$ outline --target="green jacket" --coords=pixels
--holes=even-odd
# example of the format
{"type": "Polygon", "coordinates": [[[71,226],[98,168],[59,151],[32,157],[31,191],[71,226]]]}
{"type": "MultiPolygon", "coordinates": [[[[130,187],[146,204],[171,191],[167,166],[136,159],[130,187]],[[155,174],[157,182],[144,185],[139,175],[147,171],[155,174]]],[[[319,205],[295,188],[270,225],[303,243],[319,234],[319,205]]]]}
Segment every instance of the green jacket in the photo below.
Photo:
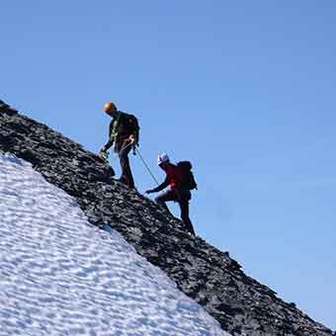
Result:
{"type": "Polygon", "coordinates": [[[113,117],[112,121],[110,122],[109,129],[109,140],[103,148],[104,151],[108,150],[112,145],[118,142],[126,139],[133,135],[135,139],[134,146],[138,145],[139,139],[139,132],[140,128],[136,117],[130,114],[124,113],[126,112],[117,111],[113,117]]]}

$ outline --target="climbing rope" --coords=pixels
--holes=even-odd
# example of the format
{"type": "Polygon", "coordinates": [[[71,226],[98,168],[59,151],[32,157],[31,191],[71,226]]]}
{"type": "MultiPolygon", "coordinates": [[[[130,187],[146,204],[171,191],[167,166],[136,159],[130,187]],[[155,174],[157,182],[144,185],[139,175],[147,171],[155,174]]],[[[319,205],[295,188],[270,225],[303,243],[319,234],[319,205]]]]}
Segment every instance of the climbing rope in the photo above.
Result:
{"type": "Polygon", "coordinates": [[[138,148],[137,147],[133,147],[135,148],[135,152],[136,152],[143,163],[148,172],[153,179],[158,186],[159,184],[159,183],[150,169],[148,165],[141,154],[138,148]]]}
{"type": "MultiPolygon", "coordinates": [[[[139,150],[135,145],[133,148],[133,154],[136,155],[136,153],[144,165],[146,169],[157,185],[159,185],[159,183],[152,172],[149,167],[139,150]]],[[[121,148],[120,151],[120,152],[126,149],[134,143],[131,142],[121,148]]],[[[118,154],[119,153],[115,153],[112,149],[112,153],[114,154],[110,160],[112,162],[115,160],[118,154]]],[[[105,159],[107,163],[109,161],[108,159],[109,155],[106,151],[106,153],[107,154],[104,158],[104,161],[105,159]]]]}

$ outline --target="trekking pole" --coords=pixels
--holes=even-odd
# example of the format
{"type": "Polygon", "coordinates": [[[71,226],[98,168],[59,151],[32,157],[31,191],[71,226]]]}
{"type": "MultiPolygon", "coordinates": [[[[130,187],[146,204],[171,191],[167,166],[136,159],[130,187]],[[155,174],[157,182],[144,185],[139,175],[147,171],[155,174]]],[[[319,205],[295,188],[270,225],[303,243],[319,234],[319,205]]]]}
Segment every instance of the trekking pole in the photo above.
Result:
{"type": "Polygon", "coordinates": [[[157,185],[159,185],[159,183],[152,172],[151,171],[147,164],[146,163],[139,150],[137,150],[139,149],[135,147],[136,152],[139,156],[145,167],[157,185]]]}

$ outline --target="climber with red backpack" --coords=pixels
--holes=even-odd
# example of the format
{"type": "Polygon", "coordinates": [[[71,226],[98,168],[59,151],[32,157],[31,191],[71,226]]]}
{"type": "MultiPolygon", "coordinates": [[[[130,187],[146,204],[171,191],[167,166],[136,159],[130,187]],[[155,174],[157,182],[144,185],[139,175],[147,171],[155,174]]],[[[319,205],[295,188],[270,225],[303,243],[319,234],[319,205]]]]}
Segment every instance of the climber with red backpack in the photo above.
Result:
{"type": "Polygon", "coordinates": [[[113,102],[108,102],[104,107],[105,113],[112,117],[109,128],[109,138],[107,143],[100,149],[99,155],[102,160],[107,161],[108,157],[108,151],[112,146],[119,157],[122,172],[119,181],[131,188],[135,187],[128,156],[132,148],[134,153],[139,141],[139,126],[137,118],[135,116],[119,111],[113,102]]]}
{"type": "Polygon", "coordinates": [[[146,194],[155,193],[167,188],[168,189],[155,198],[156,202],[168,210],[166,202],[170,201],[174,201],[179,204],[181,211],[181,218],[185,225],[187,230],[193,235],[195,236],[195,232],[189,216],[189,202],[191,199],[191,190],[198,188],[191,170],[193,165],[188,161],[181,161],[176,165],[171,163],[167,154],[161,154],[158,158],[158,164],[161,169],[165,171],[166,175],[164,182],[157,187],[146,191],[146,194]]]}

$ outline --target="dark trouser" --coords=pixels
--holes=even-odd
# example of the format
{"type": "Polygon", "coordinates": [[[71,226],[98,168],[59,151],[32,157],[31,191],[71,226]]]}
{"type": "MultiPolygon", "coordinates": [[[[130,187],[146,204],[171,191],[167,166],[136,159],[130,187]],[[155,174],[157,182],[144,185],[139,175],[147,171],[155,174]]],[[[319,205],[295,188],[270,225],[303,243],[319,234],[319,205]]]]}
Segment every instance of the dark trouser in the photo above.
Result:
{"type": "Polygon", "coordinates": [[[118,154],[120,162],[121,170],[121,176],[119,180],[126,185],[131,188],[135,187],[130,165],[128,154],[129,154],[132,148],[132,145],[131,145],[129,140],[121,140],[116,143],[116,145],[115,149],[118,154]]]}
{"type": "Polygon", "coordinates": [[[186,227],[186,228],[191,234],[195,235],[195,230],[194,232],[193,226],[189,217],[189,201],[191,198],[190,192],[188,191],[183,191],[167,190],[156,197],[155,200],[156,202],[165,208],[169,211],[168,206],[167,208],[166,202],[171,201],[175,201],[179,204],[181,212],[181,218],[186,227]]]}

